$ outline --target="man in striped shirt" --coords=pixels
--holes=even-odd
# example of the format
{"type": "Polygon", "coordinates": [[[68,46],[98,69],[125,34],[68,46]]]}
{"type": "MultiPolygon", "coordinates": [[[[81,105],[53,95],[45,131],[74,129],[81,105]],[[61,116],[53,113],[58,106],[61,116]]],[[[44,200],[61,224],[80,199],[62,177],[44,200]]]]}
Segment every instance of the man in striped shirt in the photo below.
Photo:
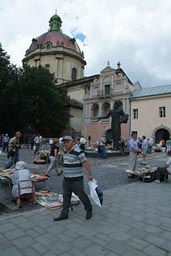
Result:
{"type": "Polygon", "coordinates": [[[54,221],[60,221],[68,218],[69,209],[71,204],[71,200],[72,192],[74,192],[80,199],[83,204],[86,211],[86,218],[87,220],[91,218],[92,216],[92,206],[90,201],[87,195],[84,190],[83,171],[82,165],[83,166],[84,166],[88,174],[88,180],[92,180],[93,179],[89,163],[88,164],[87,160],[85,156],[85,153],[78,148],[74,147],[75,143],[72,137],[70,136],[64,136],[63,140],[64,144],[65,150],[63,158],[63,171],[64,175],[63,186],[63,208],[59,217],[54,218],[54,221]]]}

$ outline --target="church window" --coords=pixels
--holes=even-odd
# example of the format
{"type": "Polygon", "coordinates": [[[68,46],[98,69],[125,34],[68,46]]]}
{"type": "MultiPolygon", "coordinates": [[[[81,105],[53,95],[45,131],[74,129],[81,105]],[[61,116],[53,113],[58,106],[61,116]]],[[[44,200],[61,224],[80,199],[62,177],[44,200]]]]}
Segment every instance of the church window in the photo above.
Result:
{"type": "Polygon", "coordinates": [[[77,70],[78,69],[74,68],[72,70],[72,78],[71,76],[72,81],[75,81],[77,78],[77,70]]]}
{"type": "Polygon", "coordinates": [[[165,111],[165,107],[159,107],[159,116],[161,117],[165,117],[166,115],[165,111]]]}
{"type": "Polygon", "coordinates": [[[110,109],[110,103],[109,102],[105,102],[104,104],[103,102],[102,109],[102,116],[105,116],[109,113],[110,109]]]}
{"type": "Polygon", "coordinates": [[[138,119],[138,109],[133,109],[133,119],[138,119]]]}
{"type": "Polygon", "coordinates": [[[111,89],[111,79],[108,75],[107,77],[105,77],[103,82],[104,84],[104,94],[106,95],[110,95],[111,89]]]}
{"type": "Polygon", "coordinates": [[[85,89],[85,94],[88,94],[90,91],[90,86],[86,86],[85,89]]]}
{"type": "Polygon", "coordinates": [[[76,41],[76,39],[74,38],[70,38],[70,41],[73,45],[76,41]]]}
{"type": "Polygon", "coordinates": [[[116,83],[117,85],[121,85],[121,81],[117,81],[116,83]]]}
{"type": "Polygon", "coordinates": [[[99,117],[99,106],[96,102],[95,104],[93,104],[91,111],[91,116],[94,117],[99,117]]]}
{"type": "Polygon", "coordinates": [[[110,95],[110,84],[106,84],[105,87],[105,95],[110,95]]]}
{"type": "Polygon", "coordinates": [[[46,48],[49,50],[51,47],[51,43],[47,43],[46,48]]]}
{"type": "Polygon", "coordinates": [[[46,69],[50,71],[50,64],[46,64],[45,67],[46,69]]]}

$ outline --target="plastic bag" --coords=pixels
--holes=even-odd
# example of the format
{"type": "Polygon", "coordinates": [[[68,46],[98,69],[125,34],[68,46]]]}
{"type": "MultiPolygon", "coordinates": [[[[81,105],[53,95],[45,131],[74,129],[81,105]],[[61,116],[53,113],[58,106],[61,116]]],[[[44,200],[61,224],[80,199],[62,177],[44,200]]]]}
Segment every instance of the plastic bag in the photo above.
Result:
{"type": "Polygon", "coordinates": [[[94,203],[100,207],[102,206],[103,200],[103,193],[98,186],[97,182],[94,178],[93,180],[88,182],[88,183],[90,190],[90,195],[94,203]]]}

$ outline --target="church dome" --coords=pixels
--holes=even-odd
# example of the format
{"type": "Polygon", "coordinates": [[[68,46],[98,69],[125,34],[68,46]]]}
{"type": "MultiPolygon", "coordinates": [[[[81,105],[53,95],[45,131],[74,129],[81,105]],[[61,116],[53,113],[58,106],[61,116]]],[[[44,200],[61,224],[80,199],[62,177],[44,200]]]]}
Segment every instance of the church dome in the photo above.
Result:
{"type": "Polygon", "coordinates": [[[79,47],[74,38],[70,38],[70,37],[62,33],[61,31],[54,30],[45,33],[34,39],[32,39],[32,43],[27,51],[26,55],[38,49],[41,49],[51,47],[53,48],[62,47],[73,50],[81,54],[82,54],[79,47]]]}
{"type": "Polygon", "coordinates": [[[49,27],[50,27],[49,31],[41,35],[36,38],[33,38],[30,46],[26,53],[26,55],[27,55],[36,50],[39,49],[54,48],[61,47],[73,50],[80,54],[82,54],[80,49],[77,43],[75,38],[72,38],[63,33],[62,32],[61,28],[62,22],[61,18],[56,14],[52,16],[49,21],[49,27]]]}
{"type": "Polygon", "coordinates": [[[22,61],[24,66],[27,65],[32,67],[35,66],[37,67],[41,65],[42,66],[49,70],[50,73],[54,74],[55,80],[54,78],[55,83],[60,84],[71,81],[75,80],[80,79],[84,76],[84,68],[86,64],[83,53],[80,49],[77,43],[75,38],[72,38],[62,32],[61,28],[62,24],[61,18],[56,14],[50,18],[49,23],[49,31],[44,33],[37,37],[32,39],[32,43],[26,51],[25,56],[22,61]]]}

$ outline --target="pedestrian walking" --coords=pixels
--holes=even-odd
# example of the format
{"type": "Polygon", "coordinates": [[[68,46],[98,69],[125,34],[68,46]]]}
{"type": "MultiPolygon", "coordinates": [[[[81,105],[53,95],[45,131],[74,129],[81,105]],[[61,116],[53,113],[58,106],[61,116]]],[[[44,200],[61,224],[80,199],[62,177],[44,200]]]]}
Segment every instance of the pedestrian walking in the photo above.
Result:
{"type": "Polygon", "coordinates": [[[51,144],[50,142],[50,153],[49,157],[50,163],[47,170],[45,174],[45,176],[50,177],[49,172],[50,174],[50,171],[54,169],[56,171],[57,175],[63,174],[62,173],[62,171],[60,170],[58,170],[58,160],[59,144],[59,139],[57,138],[53,139],[55,140],[50,140],[51,144]]]}
{"type": "Polygon", "coordinates": [[[35,148],[34,149],[34,153],[35,155],[39,153],[40,146],[42,142],[42,136],[39,134],[37,134],[34,139],[34,144],[35,148]]]}
{"type": "Polygon", "coordinates": [[[11,138],[9,144],[9,151],[7,155],[10,160],[9,161],[5,166],[4,169],[8,169],[14,164],[19,161],[19,145],[20,147],[19,141],[21,136],[21,132],[17,131],[14,137],[11,138]]]}
{"type": "Polygon", "coordinates": [[[2,143],[3,141],[2,148],[2,152],[8,152],[10,138],[7,133],[6,135],[5,133],[5,136],[3,136],[3,140],[2,143]]]}
{"type": "Polygon", "coordinates": [[[63,171],[64,175],[63,186],[63,208],[60,215],[58,217],[54,218],[54,221],[60,221],[66,219],[68,219],[69,209],[71,205],[71,200],[72,192],[74,192],[79,198],[83,204],[86,211],[86,218],[87,220],[91,218],[92,216],[92,206],[90,201],[87,195],[84,190],[83,172],[82,165],[84,166],[88,174],[88,180],[92,180],[93,179],[89,163],[88,163],[84,153],[81,149],[73,147],[75,146],[75,142],[71,136],[64,136],[63,140],[65,149],[63,159],[63,171]]]}

